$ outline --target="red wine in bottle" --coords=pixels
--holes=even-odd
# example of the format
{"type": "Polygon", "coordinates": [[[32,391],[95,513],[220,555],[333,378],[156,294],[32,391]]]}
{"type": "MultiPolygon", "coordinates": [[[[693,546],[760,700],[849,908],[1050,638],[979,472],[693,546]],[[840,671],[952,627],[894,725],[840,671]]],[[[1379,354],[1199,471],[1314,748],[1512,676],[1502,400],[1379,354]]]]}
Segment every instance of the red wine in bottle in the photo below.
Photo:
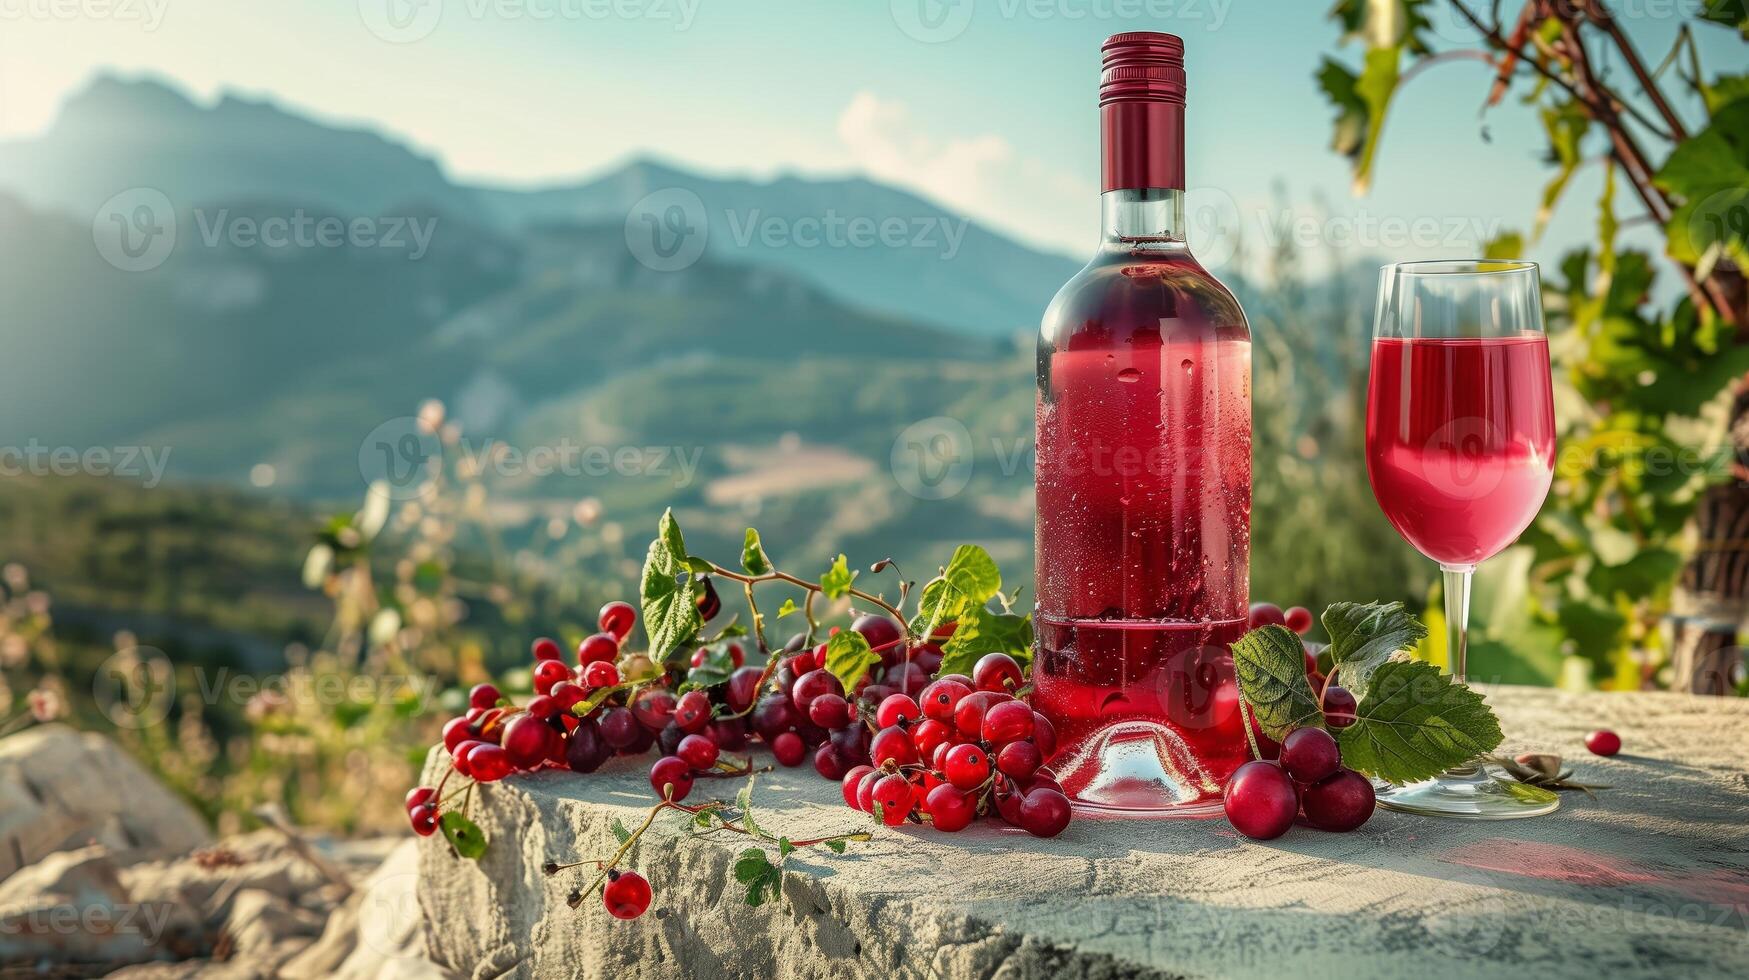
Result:
{"type": "Polygon", "coordinates": [[[1103,238],[1091,262],[1059,290],[1043,317],[1037,357],[1036,579],[1034,704],[1057,728],[1060,749],[1051,763],[1069,796],[1082,809],[1171,814],[1218,808],[1225,780],[1248,757],[1229,645],[1246,631],[1251,483],[1250,342],[1246,318],[1229,290],[1195,260],[1184,239],[1184,94],[1183,41],[1167,33],[1116,34],[1104,43],[1101,96],[1103,238]]]}

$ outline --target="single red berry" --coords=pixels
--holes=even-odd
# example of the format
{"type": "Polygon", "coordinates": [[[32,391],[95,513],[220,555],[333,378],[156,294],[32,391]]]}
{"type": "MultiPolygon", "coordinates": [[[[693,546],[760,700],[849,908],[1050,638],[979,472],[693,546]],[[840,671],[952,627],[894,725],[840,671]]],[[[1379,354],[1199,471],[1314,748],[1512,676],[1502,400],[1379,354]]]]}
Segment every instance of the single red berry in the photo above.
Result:
{"type": "Polygon", "coordinates": [[[692,788],[694,780],[691,770],[686,761],[676,756],[664,756],[656,761],[650,770],[649,781],[657,797],[670,799],[676,802],[684,800],[692,788]]]}
{"type": "Polygon", "coordinates": [[[1018,816],[1020,826],[1034,837],[1049,838],[1057,836],[1069,825],[1072,811],[1067,797],[1056,789],[1034,788],[1025,793],[1021,800],[1018,816]]]}
{"type": "Polygon", "coordinates": [[[692,690],[680,696],[673,711],[673,721],[683,731],[690,733],[702,732],[709,724],[713,713],[709,695],[701,690],[692,690]]]}
{"type": "Polygon", "coordinates": [[[1357,702],[1353,695],[1346,688],[1333,684],[1324,689],[1323,704],[1326,725],[1334,730],[1347,727],[1356,721],[1357,702]]]}
{"type": "Polygon", "coordinates": [[[1008,701],[992,705],[986,712],[981,723],[981,738],[994,746],[1030,737],[1033,732],[1033,710],[1021,701],[1008,701]]]}
{"type": "Polygon", "coordinates": [[[870,745],[870,754],[874,765],[878,767],[883,766],[889,761],[898,766],[912,765],[919,761],[915,745],[909,733],[898,727],[883,729],[876,733],[870,745]]]}
{"type": "Polygon", "coordinates": [[[428,803],[415,806],[409,810],[409,818],[411,826],[415,833],[421,836],[431,836],[437,828],[438,820],[438,815],[436,807],[428,803]]]}
{"type": "Polygon", "coordinates": [[[533,687],[537,694],[549,694],[554,686],[561,681],[572,679],[571,670],[560,660],[542,660],[537,663],[532,674],[533,687]]]}
{"type": "Polygon", "coordinates": [[[978,660],[974,667],[972,676],[976,690],[1006,693],[1011,693],[1022,685],[1022,671],[1019,663],[1006,653],[994,652],[985,655],[978,660]]]}
{"type": "Polygon", "coordinates": [[[487,709],[495,706],[502,696],[497,687],[489,683],[483,683],[471,688],[469,702],[472,707],[487,709]]]}
{"type": "Polygon", "coordinates": [[[796,680],[791,695],[793,704],[800,711],[805,713],[815,698],[824,694],[834,694],[842,697],[844,693],[842,686],[836,677],[824,669],[815,669],[799,675],[796,680]]]}
{"type": "Polygon", "coordinates": [[[1291,779],[1283,769],[1271,762],[1253,761],[1241,766],[1230,779],[1224,792],[1224,810],[1232,826],[1245,836],[1258,840],[1272,840],[1286,832],[1297,816],[1299,800],[1291,779]]]}
{"type": "Polygon", "coordinates": [[[583,679],[584,685],[590,688],[612,687],[618,685],[621,679],[617,666],[612,661],[595,661],[587,664],[583,669],[583,679]]]}
{"type": "Polygon", "coordinates": [[[873,813],[873,790],[875,786],[885,775],[880,770],[872,770],[857,787],[857,794],[856,807],[864,813],[873,813]]]}
{"type": "Polygon", "coordinates": [[[602,738],[610,746],[616,750],[623,749],[636,742],[642,728],[630,710],[622,707],[610,707],[601,713],[598,724],[602,738]]]}
{"type": "Polygon", "coordinates": [[[947,723],[953,719],[954,710],[962,699],[972,691],[970,687],[956,680],[950,679],[941,679],[931,683],[921,692],[919,706],[925,717],[947,723]]]}
{"type": "Polygon", "coordinates": [[[1307,821],[1319,829],[1332,832],[1348,832],[1360,827],[1373,815],[1376,803],[1375,791],[1370,780],[1355,771],[1343,769],[1306,788],[1301,795],[1301,803],[1307,821]]]}
{"type": "Polygon", "coordinates": [[[842,778],[841,783],[842,794],[847,805],[853,808],[857,807],[857,793],[860,787],[860,781],[869,774],[875,771],[870,765],[858,765],[848,770],[842,778]]]}
{"type": "Polygon", "coordinates": [[[844,726],[849,722],[851,715],[850,704],[843,697],[829,693],[817,696],[808,708],[809,719],[817,726],[827,729],[836,729],[844,726]]]}
{"type": "Polygon", "coordinates": [[[1310,610],[1302,606],[1294,606],[1287,609],[1283,614],[1283,625],[1297,634],[1303,636],[1311,630],[1314,622],[1314,618],[1310,610]]]}
{"type": "Polygon", "coordinates": [[[1607,757],[1616,755],[1622,747],[1622,742],[1618,734],[1609,730],[1598,730],[1587,735],[1584,740],[1587,747],[1594,754],[1607,757]]]}
{"type": "Polygon", "coordinates": [[[559,644],[551,638],[543,637],[534,640],[531,648],[534,661],[553,660],[563,660],[563,651],[559,644]]]}
{"type": "Polygon", "coordinates": [[[1033,742],[1024,740],[1010,741],[1001,747],[996,754],[996,765],[1001,772],[1019,781],[1030,780],[1043,762],[1040,751],[1033,742]]]}
{"type": "Polygon", "coordinates": [[[679,742],[675,754],[693,770],[704,771],[713,769],[719,757],[719,747],[706,736],[698,734],[688,734],[679,742]]]}
{"type": "Polygon", "coordinates": [[[826,668],[828,657],[829,645],[825,643],[819,643],[812,650],[799,655],[799,658],[805,658],[805,664],[798,664],[798,668],[806,666],[807,670],[798,670],[798,674],[805,673],[809,670],[822,670],[826,668]]]}
{"type": "Polygon", "coordinates": [[[964,791],[970,791],[979,787],[988,779],[990,772],[990,760],[983,748],[977,744],[967,743],[952,747],[946,754],[943,774],[952,785],[964,791]]]}
{"type": "Polygon", "coordinates": [[[619,653],[619,643],[611,633],[596,633],[585,638],[579,645],[577,659],[580,667],[597,662],[611,662],[617,660],[619,653]]]}
{"type": "Polygon", "coordinates": [[[801,764],[806,752],[806,745],[801,736],[793,732],[784,732],[777,735],[770,743],[770,747],[777,761],[783,766],[792,767],[801,764]]]}
{"type": "Polygon", "coordinates": [[[640,724],[652,733],[660,732],[672,718],[676,707],[677,700],[674,694],[666,690],[654,688],[645,688],[633,699],[630,708],[640,724]]]}
{"type": "Polygon", "coordinates": [[[475,734],[468,719],[459,717],[446,722],[442,730],[442,740],[446,750],[453,754],[461,743],[472,738],[475,734]]]}
{"type": "Polygon", "coordinates": [[[609,634],[618,642],[623,642],[632,629],[637,617],[636,609],[631,605],[623,601],[612,601],[601,607],[598,617],[598,628],[603,632],[609,634]]]}
{"type": "Polygon", "coordinates": [[[903,630],[892,618],[880,615],[869,614],[858,617],[851,625],[851,629],[861,634],[875,652],[883,655],[883,661],[890,662],[887,657],[891,651],[899,651],[902,658],[903,646],[902,642],[903,630]]]}
{"type": "Polygon", "coordinates": [[[416,786],[408,792],[405,798],[405,807],[410,812],[417,807],[432,801],[436,795],[435,787],[425,786],[416,786]]]}
{"type": "Polygon", "coordinates": [[[888,774],[875,782],[871,795],[874,804],[880,808],[881,818],[886,825],[895,826],[904,822],[909,815],[915,803],[915,790],[904,776],[897,774],[888,774]]]}
{"type": "MultiPolygon", "coordinates": [[[[558,705],[556,699],[550,695],[537,695],[530,699],[525,708],[527,714],[535,718],[544,720],[550,718],[558,712],[558,705]]],[[[568,684],[568,681],[564,681],[559,684],[568,684]]]]}
{"type": "Polygon", "coordinates": [[[648,908],[653,897],[651,887],[642,876],[634,872],[608,871],[609,879],[603,889],[603,902],[608,911],[617,918],[624,920],[634,919],[642,915],[648,908]]]}
{"type": "Polygon", "coordinates": [[[572,681],[561,681],[553,686],[549,694],[559,712],[569,712],[573,707],[587,699],[588,691],[582,686],[572,681]]]}
{"type": "Polygon", "coordinates": [[[763,668],[755,666],[746,666],[737,669],[732,673],[726,686],[725,699],[731,712],[738,713],[746,711],[755,701],[759,692],[759,683],[763,675],[763,668]]]}
{"type": "Polygon", "coordinates": [[[816,771],[822,778],[833,780],[841,780],[845,772],[850,768],[845,758],[835,745],[828,741],[819,745],[815,752],[813,760],[816,771]]]}
{"type": "Polygon", "coordinates": [[[971,797],[965,792],[951,785],[939,784],[930,789],[924,797],[924,809],[936,829],[945,832],[956,832],[968,826],[976,816],[976,807],[971,797]]]}
{"type": "Polygon", "coordinates": [[[932,682],[920,664],[914,662],[902,663],[884,669],[882,676],[883,683],[895,692],[904,694],[914,699],[921,696],[921,692],[932,682]]]}
{"type": "Polygon", "coordinates": [[[899,726],[903,722],[916,720],[921,714],[918,704],[910,697],[901,693],[896,693],[883,700],[877,710],[876,719],[877,726],[883,728],[899,726]]]}
{"type": "Polygon", "coordinates": [[[1328,732],[1319,728],[1305,727],[1293,730],[1282,740],[1279,756],[1280,764],[1295,781],[1304,784],[1318,783],[1336,773],[1341,766],[1340,750],[1336,741],[1328,732]]]}
{"type": "Polygon", "coordinates": [[[552,754],[553,743],[560,738],[544,719],[524,714],[511,719],[504,729],[503,749],[508,755],[510,763],[518,770],[528,770],[539,768],[552,754]]]}
{"type": "Polygon", "coordinates": [[[1251,630],[1271,625],[1285,625],[1285,616],[1280,607],[1272,603],[1261,602],[1251,604],[1249,612],[1248,626],[1251,630]]]}
{"type": "Polygon", "coordinates": [[[614,748],[602,737],[599,724],[593,719],[577,719],[573,716],[569,716],[578,722],[568,738],[556,739],[554,762],[568,767],[577,773],[593,773],[614,754],[614,748]]]}
{"type": "Polygon", "coordinates": [[[938,746],[955,741],[957,730],[947,723],[931,719],[925,719],[911,728],[910,732],[920,760],[932,760],[938,746]]]}
{"type": "Polygon", "coordinates": [[[455,770],[462,775],[471,777],[472,772],[469,763],[469,758],[473,749],[489,743],[471,738],[461,741],[452,752],[452,765],[455,770]]]}
{"type": "Polygon", "coordinates": [[[1044,759],[1048,759],[1055,754],[1057,742],[1055,729],[1051,722],[1042,714],[1035,710],[1033,714],[1033,741],[1044,759]]]}
{"type": "Polygon", "coordinates": [[[483,744],[476,747],[468,756],[469,769],[473,778],[480,782],[493,782],[501,779],[513,772],[513,760],[506,750],[498,745],[483,744]]]}
{"type": "Polygon", "coordinates": [[[980,690],[964,697],[955,708],[954,719],[955,725],[963,736],[974,739],[981,737],[982,725],[985,714],[992,705],[1011,699],[1008,695],[980,690]]]}

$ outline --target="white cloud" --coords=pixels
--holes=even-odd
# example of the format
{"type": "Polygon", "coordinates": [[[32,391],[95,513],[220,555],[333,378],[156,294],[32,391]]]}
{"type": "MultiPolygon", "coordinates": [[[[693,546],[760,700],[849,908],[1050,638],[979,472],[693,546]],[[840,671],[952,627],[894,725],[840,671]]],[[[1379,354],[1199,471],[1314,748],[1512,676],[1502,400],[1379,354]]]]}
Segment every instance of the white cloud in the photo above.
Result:
{"type": "Polygon", "coordinates": [[[1079,254],[1092,246],[1097,230],[1098,193],[1095,182],[1050,170],[1037,161],[1020,155],[1009,141],[992,133],[939,141],[922,132],[906,104],[863,91],[856,94],[837,119],[837,133],[856,166],[872,178],[913,189],[996,228],[1047,247],[1079,254]]]}

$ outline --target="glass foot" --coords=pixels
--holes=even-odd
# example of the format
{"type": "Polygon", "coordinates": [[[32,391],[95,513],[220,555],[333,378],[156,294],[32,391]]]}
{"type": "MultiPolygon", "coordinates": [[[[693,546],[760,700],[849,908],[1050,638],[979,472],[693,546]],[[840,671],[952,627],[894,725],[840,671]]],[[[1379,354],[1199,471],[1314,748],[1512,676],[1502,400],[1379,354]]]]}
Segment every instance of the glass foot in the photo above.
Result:
{"type": "Polygon", "coordinates": [[[1500,820],[1533,817],[1547,814],[1559,809],[1560,800],[1532,799],[1513,794],[1495,778],[1511,781],[1511,777],[1485,766],[1448,772],[1428,781],[1402,786],[1384,786],[1377,789],[1378,804],[1389,809],[1417,814],[1479,820],[1500,820]]]}
{"type": "Polygon", "coordinates": [[[1052,760],[1052,768],[1077,812],[1109,816],[1160,817],[1203,817],[1221,812],[1222,771],[1210,771],[1180,734],[1163,725],[1142,719],[1111,724],[1052,760]]]}

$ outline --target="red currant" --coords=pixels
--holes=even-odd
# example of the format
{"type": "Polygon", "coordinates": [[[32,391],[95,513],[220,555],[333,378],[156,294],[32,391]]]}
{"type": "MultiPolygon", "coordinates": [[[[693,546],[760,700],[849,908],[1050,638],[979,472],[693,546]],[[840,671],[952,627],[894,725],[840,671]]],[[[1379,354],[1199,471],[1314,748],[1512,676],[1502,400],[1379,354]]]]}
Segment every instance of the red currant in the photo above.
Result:
{"type": "Polygon", "coordinates": [[[907,779],[900,774],[889,774],[878,779],[874,784],[871,795],[874,804],[880,808],[882,820],[886,825],[895,826],[904,822],[909,815],[915,803],[915,791],[907,779]]]}
{"type": "Polygon", "coordinates": [[[701,690],[692,690],[680,696],[673,711],[673,721],[683,731],[690,733],[702,732],[709,724],[712,714],[712,707],[708,694],[701,690]]]}
{"type": "Polygon", "coordinates": [[[503,749],[516,769],[527,770],[537,768],[548,759],[552,751],[552,742],[558,738],[557,733],[542,719],[526,713],[512,719],[504,729],[503,749]]]}
{"type": "Polygon", "coordinates": [[[954,712],[954,722],[960,733],[965,737],[974,739],[981,736],[982,725],[985,714],[992,705],[1010,699],[1008,695],[979,690],[961,699],[954,712]]]}
{"type": "Polygon", "coordinates": [[[1033,714],[1033,741],[1044,759],[1048,759],[1055,753],[1057,740],[1055,729],[1049,720],[1042,714],[1035,710],[1033,714]]]}
{"type": "Polygon", "coordinates": [[[600,609],[598,617],[598,626],[601,631],[610,635],[618,642],[623,642],[630,632],[636,620],[637,613],[634,607],[623,601],[613,601],[606,604],[600,609]]]}
{"type": "Polygon", "coordinates": [[[850,704],[843,697],[828,693],[816,697],[808,708],[809,719],[816,725],[822,728],[831,729],[841,728],[849,722],[851,715],[850,704]]]}
{"type": "Polygon", "coordinates": [[[483,683],[471,688],[469,700],[470,706],[483,709],[488,709],[497,705],[502,696],[497,687],[489,683],[483,683]]]}
{"type": "Polygon", "coordinates": [[[1007,701],[992,705],[986,712],[981,723],[981,738],[994,746],[1030,737],[1033,731],[1033,710],[1021,701],[1007,701]]]}
{"type": "Polygon", "coordinates": [[[990,760],[983,748],[975,744],[967,743],[952,747],[946,754],[943,774],[952,785],[964,791],[970,791],[978,788],[988,779],[990,772],[990,760]]]}
{"type": "Polygon", "coordinates": [[[1333,729],[1341,729],[1353,724],[1356,719],[1357,702],[1353,695],[1344,687],[1332,684],[1323,689],[1323,707],[1326,725],[1333,729]]]}
{"type": "Polygon", "coordinates": [[[874,737],[870,746],[870,754],[874,765],[880,767],[891,761],[896,766],[913,765],[919,761],[915,745],[910,735],[902,729],[894,727],[881,729],[874,737]]]}
{"type": "Polygon", "coordinates": [[[1002,746],[996,755],[996,765],[1001,772],[1019,781],[1030,780],[1043,761],[1039,749],[1032,741],[1019,740],[1010,742],[1002,746]]]}
{"type": "Polygon", "coordinates": [[[971,693],[971,687],[951,679],[942,679],[933,682],[922,691],[920,697],[920,708],[925,717],[944,722],[951,721],[956,707],[965,696],[971,693]]]}
{"type": "Polygon", "coordinates": [[[563,660],[563,651],[559,644],[553,639],[546,637],[542,637],[533,641],[531,649],[534,661],[553,660],[563,660]]]}
{"type": "Polygon", "coordinates": [[[873,812],[873,790],[875,786],[885,775],[880,770],[872,770],[857,787],[856,808],[868,814],[873,812]]]}
{"type": "Polygon", "coordinates": [[[842,778],[841,783],[842,794],[847,805],[853,808],[857,807],[857,793],[860,787],[860,781],[869,774],[875,771],[870,765],[858,765],[848,770],[842,778]]]}
{"type": "Polygon", "coordinates": [[[471,724],[466,718],[458,717],[446,722],[442,730],[442,740],[446,750],[453,755],[457,746],[473,737],[475,733],[472,729],[471,724]]]}
{"type": "Polygon", "coordinates": [[[949,724],[932,719],[925,719],[911,728],[910,732],[920,760],[932,760],[938,746],[955,741],[957,731],[949,724]]]}
{"type": "Polygon", "coordinates": [[[806,746],[800,735],[793,732],[783,732],[770,742],[771,750],[779,763],[789,768],[801,764],[806,752],[806,746]]]}
{"type": "Polygon", "coordinates": [[[719,747],[707,737],[697,734],[688,734],[679,742],[675,754],[695,771],[705,771],[714,768],[719,756],[719,747]]]}
{"type": "Polygon", "coordinates": [[[612,687],[620,684],[621,678],[617,667],[612,661],[595,661],[589,663],[584,667],[582,677],[585,686],[592,688],[612,687]]]}
{"type": "Polygon", "coordinates": [[[1373,815],[1376,803],[1375,791],[1370,780],[1358,773],[1347,769],[1342,769],[1323,780],[1306,788],[1300,798],[1307,821],[1318,829],[1334,832],[1348,832],[1360,827],[1373,815]]]}
{"type": "Polygon", "coordinates": [[[586,637],[578,646],[578,662],[581,667],[596,662],[611,662],[617,660],[619,653],[619,643],[611,633],[597,633],[586,637]]]}
{"type": "Polygon", "coordinates": [[[630,710],[622,707],[610,707],[601,713],[598,725],[602,738],[615,750],[623,749],[635,743],[641,731],[641,727],[630,710]]]}
{"type": "Polygon", "coordinates": [[[1020,665],[1008,654],[996,652],[983,655],[974,666],[973,675],[974,686],[977,690],[1006,693],[1010,693],[1020,687],[1022,682],[1022,671],[1020,665]]]}
{"type": "Polygon", "coordinates": [[[945,832],[956,832],[970,825],[976,814],[976,805],[967,793],[951,785],[941,784],[930,789],[924,799],[924,810],[928,813],[935,828],[945,832]]]}
{"type": "Polygon", "coordinates": [[[513,761],[505,749],[493,744],[483,744],[476,747],[468,756],[468,764],[471,776],[479,782],[493,782],[501,779],[510,774],[513,769],[513,761]]]}
{"type": "Polygon", "coordinates": [[[1298,811],[1298,797],[1291,779],[1283,769],[1271,762],[1253,761],[1241,766],[1230,779],[1224,793],[1224,810],[1232,826],[1245,836],[1258,840],[1271,840],[1284,834],[1293,823],[1298,811]]]}
{"type": "Polygon", "coordinates": [[[1619,735],[1610,730],[1598,730],[1587,735],[1584,740],[1588,750],[1597,755],[1606,757],[1616,755],[1622,747],[1622,742],[1619,735]]]}
{"type": "Polygon", "coordinates": [[[677,802],[685,799],[692,789],[694,780],[690,767],[686,761],[676,756],[664,756],[655,762],[650,771],[649,781],[658,798],[667,798],[677,802]]]}
{"type": "Polygon", "coordinates": [[[1043,838],[1055,837],[1067,827],[1071,818],[1071,805],[1064,794],[1053,789],[1036,788],[1027,792],[1022,798],[1018,813],[1020,826],[1033,836],[1043,838]]]}
{"type": "Polygon", "coordinates": [[[798,710],[805,713],[815,698],[824,694],[834,694],[842,697],[844,693],[842,686],[836,677],[823,669],[815,669],[802,674],[796,679],[791,695],[792,701],[798,710]]]}
{"type": "Polygon", "coordinates": [[[640,724],[651,732],[659,732],[669,723],[675,711],[677,700],[671,692],[662,689],[648,688],[639,692],[630,705],[632,712],[640,724]]]}
{"type": "Polygon", "coordinates": [[[1249,612],[1248,626],[1251,630],[1271,625],[1285,625],[1285,616],[1280,607],[1272,603],[1261,602],[1251,604],[1249,612]]]}
{"type": "Polygon", "coordinates": [[[1316,783],[1336,773],[1341,766],[1340,750],[1336,741],[1327,731],[1319,728],[1304,727],[1290,732],[1282,741],[1279,756],[1280,764],[1295,781],[1304,784],[1316,783]]]}
{"type": "Polygon", "coordinates": [[[1297,634],[1303,636],[1311,630],[1314,622],[1313,614],[1306,608],[1302,606],[1294,606],[1287,609],[1283,614],[1283,625],[1297,634]]]}
{"type": "Polygon", "coordinates": [[[549,694],[559,712],[568,712],[578,704],[587,699],[588,693],[582,686],[572,681],[561,681],[553,686],[549,694]]]}
{"type": "Polygon", "coordinates": [[[607,873],[609,879],[603,889],[603,902],[608,911],[617,918],[624,920],[634,919],[642,915],[648,908],[653,897],[651,887],[642,876],[634,872],[611,870],[607,873]]]}
{"type": "Polygon", "coordinates": [[[902,722],[907,722],[917,719],[920,715],[919,705],[910,697],[900,692],[883,699],[877,711],[876,722],[879,727],[883,728],[900,726],[902,722]]]}
{"type": "Polygon", "coordinates": [[[405,806],[408,812],[435,799],[436,793],[435,787],[425,786],[416,786],[408,792],[405,798],[405,806]]]}
{"type": "MultiPolygon", "coordinates": [[[[556,699],[550,695],[537,695],[530,699],[524,709],[529,716],[544,720],[552,717],[559,711],[556,699]]],[[[563,681],[559,684],[569,684],[569,681],[563,681]]]]}
{"type": "Polygon", "coordinates": [[[542,660],[537,663],[532,674],[534,691],[538,694],[549,694],[554,686],[561,681],[572,679],[571,670],[560,660],[542,660]]]}
{"type": "Polygon", "coordinates": [[[415,833],[421,836],[431,836],[437,828],[438,816],[436,807],[427,803],[413,807],[409,811],[409,818],[411,826],[415,833]]]}

